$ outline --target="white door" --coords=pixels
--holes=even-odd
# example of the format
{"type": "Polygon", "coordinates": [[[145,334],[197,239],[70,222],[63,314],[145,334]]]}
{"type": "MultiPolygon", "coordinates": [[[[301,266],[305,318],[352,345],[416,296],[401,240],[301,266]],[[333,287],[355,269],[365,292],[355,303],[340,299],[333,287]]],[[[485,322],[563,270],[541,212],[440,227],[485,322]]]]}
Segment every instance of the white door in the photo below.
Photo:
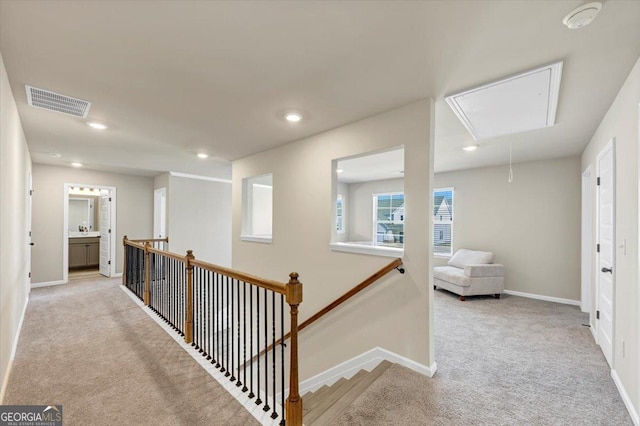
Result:
{"type": "Polygon", "coordinates": [[[610,366],[613,367],[614,317],[615,301],[614,303],[615,272],[614,268],[615,264],[615,163],[614,142],[612,139],[598,156],[597,161],[597,171],[598,221],[597,226],[599,251],[597,255],[597,280],[598,284],[597,299],[597,310],[596,317],[598,332],[598,342],[610,366]]]}
{"type": "Polygon", "coordinates": [[[110,251],[111,241],[111,193],[107,195],[101,195],[100,200],[100,264],[99,269],[101,274],[107,277],[111,277],[111,255],[110,251]]]}
{"type": "MultiPolygon", "coordinates": [[[[591,312],[592,308],[591,302],[592,282],[592,276],[593,272],[592,265],[593,245],[592,232],[593,228],[592,209],[592,169],[590,165],[582,174],[582,228],[581,232],[582,238],[581,265],[581,310],[586,313],[591,312]]],[[[590,325],[595,328],[593,318],[590,325]]]]}
{"type": "Polygon", "coordinates": [[[27,202],[26,217],[28,233],[28,237],[27,239],[29,246],[26,250],[26,265],[28,269],[28,274],[26,286],[30,290],[31,286],[31,255],[32,247],[34,244],[32,240],[32,194],[33,193],[32,186],[32,174],[28,172],[27,179],[28,191],[26,199],[27,202]]]}
{"type": "Polygon", "coordinates": [[[166,188],[159,188],[154,191],[154,238],[166,238],[166,188]]]}

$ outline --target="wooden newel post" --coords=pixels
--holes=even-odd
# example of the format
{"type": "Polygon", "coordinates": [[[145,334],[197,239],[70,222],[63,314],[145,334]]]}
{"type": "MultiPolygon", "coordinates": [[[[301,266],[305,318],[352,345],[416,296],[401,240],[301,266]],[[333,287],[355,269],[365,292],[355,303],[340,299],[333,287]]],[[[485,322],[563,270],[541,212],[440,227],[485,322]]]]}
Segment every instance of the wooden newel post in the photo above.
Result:
{"type": "Polygon", "coordinates": [[[124,255],[123,260],[123,268],[122,281],[122,285],[126,285],[127,262],[127,244],[126,244],[128,237],[125,235],[123,238],[124,255]]]}
{"type": "Polygon", "coordinates": [[[150,252],[149,254],[150,243],[147,241],[144,246],[145,258],[144,262],[145,272],[144,284],[143,301],[146,306],[148,306],[150,302],[150,271],[151,267],[150,262],[150,252]]]}
{"type": "Polygon", "coordinates": [[[187,272],[186,295],[185,301],[186,305],[185,314],[185,323],[184,338],[186,343],[193,343],[193,266],[190,262],[195,259],[192,250],[187,250],[187,254],[185,260],[185,265],[187,272]]]}
{"type": "Polygon", "coordinates": [[[298,306],[302,301],[302,285],[298,280],[299,274],[295,272],[290,274],[290,279],[287,285],[286,301],[290,306],[291,327],[290,342],[290,378],[289,395],[286,402],[286,421],[288,426],[301,426],[303,423],[303,401],[299,394],[298,361],[298,306]]]}

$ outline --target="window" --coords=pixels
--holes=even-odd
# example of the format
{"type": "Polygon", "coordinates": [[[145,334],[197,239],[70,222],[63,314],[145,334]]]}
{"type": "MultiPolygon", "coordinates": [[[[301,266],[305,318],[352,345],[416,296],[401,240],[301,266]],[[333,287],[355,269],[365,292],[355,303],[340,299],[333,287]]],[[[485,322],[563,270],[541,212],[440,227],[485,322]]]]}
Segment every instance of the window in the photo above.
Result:
{"type": "Polygon", "coordinates": [[[243,179],[243,206],[242,229],[241,239],[247,241],[263,242],[270,243],[272,240],[272,212],[273,174],[264,175],[243,179]]]}
{"type": "Polygon", "coordinates": [[[453,188],[442,188],[434,190],[433,206],[434,210],[433,215],[433,250],[434,254],[449,256],[453,254],[452,239],[453,217],[453,188]]]}
{"type": "Polygon", "coordinates": [[[343,196],[339,194],[337,195],[336,206],[336,229],[338,233],[344,233],[344,209],[343,196]]]}
{"type": "Polygon", "coordinates": [[[388,194],[375,194],[373,197],[375,219],[374,220],[374,245],[402,248],[404,240],[404,193],[390,193],[388,194]]]}

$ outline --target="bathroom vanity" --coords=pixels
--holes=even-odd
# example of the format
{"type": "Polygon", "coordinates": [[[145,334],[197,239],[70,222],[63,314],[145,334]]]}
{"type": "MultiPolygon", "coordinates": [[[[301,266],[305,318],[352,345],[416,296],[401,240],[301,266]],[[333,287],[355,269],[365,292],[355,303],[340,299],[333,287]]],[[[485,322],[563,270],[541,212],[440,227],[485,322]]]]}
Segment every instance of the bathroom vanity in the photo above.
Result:
{"type": "Polygon", "coordinates": [[[97,267],[99,266],[100,253],[100,239],[99,232],[87,233],[87,235],[75,236],[69,236],[69,269],[77,269],[97,267]],[[90,235],[92,234],[97,234],[99,235],[90,235]]]}

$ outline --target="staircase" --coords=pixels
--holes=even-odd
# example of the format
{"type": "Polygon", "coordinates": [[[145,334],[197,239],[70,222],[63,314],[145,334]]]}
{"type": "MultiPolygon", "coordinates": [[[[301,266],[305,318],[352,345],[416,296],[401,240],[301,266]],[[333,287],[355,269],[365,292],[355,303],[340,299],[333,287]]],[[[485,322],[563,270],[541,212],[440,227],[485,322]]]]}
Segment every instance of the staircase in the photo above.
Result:
{"type": "Polygon", "coordinates": [[[316,425],[329,425],[343,413],[353,402],[357,398],[389,368],[392,364],[385,360],[371,371],[362,370],[349,379],[343,378],[339,380],[330,386],[324,386],[316,391],[303,395],[303,421],[305,426],[316,425]]]}

